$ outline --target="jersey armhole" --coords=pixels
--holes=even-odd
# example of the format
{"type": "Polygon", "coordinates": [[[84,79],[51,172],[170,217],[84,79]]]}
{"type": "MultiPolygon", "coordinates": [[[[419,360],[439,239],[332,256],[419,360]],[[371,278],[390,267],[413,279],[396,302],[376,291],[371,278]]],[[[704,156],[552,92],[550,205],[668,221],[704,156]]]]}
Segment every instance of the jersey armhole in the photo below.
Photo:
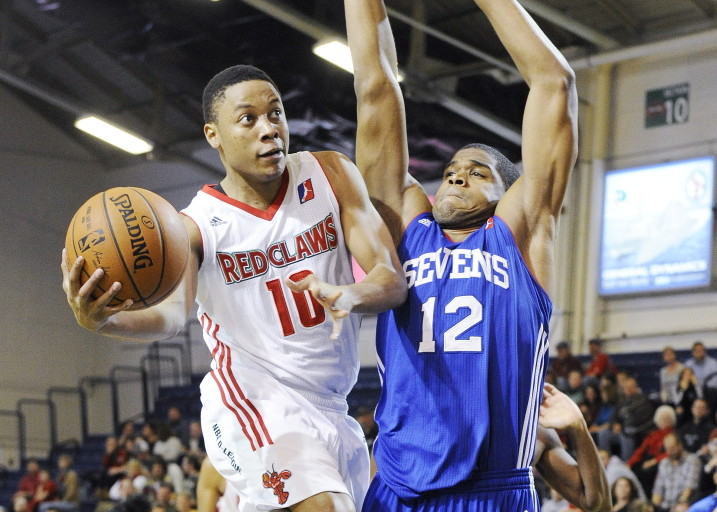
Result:
{"type": "Polygon", "coordinates": [[[200,243],[201,247],[200,254],[200,259],[198,268],[201,269],[202,264],[205,259],[205,251],[204,234],[198,223],[196,221],[192,216],[183,211],[178,212],[183,215],[192,221],[195,225],[200,236],[200,243]]]}

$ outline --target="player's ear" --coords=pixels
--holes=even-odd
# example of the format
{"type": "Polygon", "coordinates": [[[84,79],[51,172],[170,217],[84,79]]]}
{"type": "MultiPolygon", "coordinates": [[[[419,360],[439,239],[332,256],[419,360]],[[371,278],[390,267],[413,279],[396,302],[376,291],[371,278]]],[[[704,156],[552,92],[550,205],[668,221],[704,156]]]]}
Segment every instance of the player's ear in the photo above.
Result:
{"type": "Polygon", "coordinates": [[[214,123],[208,123],[204,125],[204,134],[206,139],[212,148],[213,146],[214,150],[219,148],[220,144],[219,136],[214,123]]]}

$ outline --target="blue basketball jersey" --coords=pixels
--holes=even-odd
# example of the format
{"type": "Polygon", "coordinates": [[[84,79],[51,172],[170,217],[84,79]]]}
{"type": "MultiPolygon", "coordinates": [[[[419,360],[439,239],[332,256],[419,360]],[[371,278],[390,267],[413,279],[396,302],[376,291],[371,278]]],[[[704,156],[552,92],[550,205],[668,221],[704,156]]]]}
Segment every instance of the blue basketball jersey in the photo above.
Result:
{"type": "Polygon", "coordinates": [[[377,328],[377,351],[382,390],[376,414],[380,434],[374,445],[374,455],[383,482],[404,500],[414,498],[422,493],[449,488],[488,472],[512,470],[530,466],[534,453],[539,408],[548,356],[548,324],[552,309],[551,301],[527,268],[509,228],[501,218],[494,217],[460,244],[448,239],[430,213],[423,213],[410,223],[398,248],[409,288],[408,299],[403,305],[380,315],[377,328]]]}

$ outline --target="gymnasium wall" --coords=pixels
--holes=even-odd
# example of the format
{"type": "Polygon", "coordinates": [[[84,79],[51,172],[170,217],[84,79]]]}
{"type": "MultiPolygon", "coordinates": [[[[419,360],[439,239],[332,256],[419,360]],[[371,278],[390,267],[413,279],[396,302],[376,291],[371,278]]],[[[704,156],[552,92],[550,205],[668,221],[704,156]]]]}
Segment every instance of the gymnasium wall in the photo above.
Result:
{"type": "Polygon", "coordinates": [[[590,337],[599,336],[607,341],[607,350],[612,352],[657,351],[668,344],[687,349],[697,338],[712,346],[717,346],[717,294],[713,292],[680,293],[658,296],[600,299],[597,292],[598,259],[600,231],[599,218],[602,199],[602,179],[604,171],[717,154],[717,104],[715,97],[717,78],[717,48],[676,47],[668,54],[656,54],[633,60],[619,61],[601,68],[590,68],[578,71],[580,104],[581,150],[579,162],[566,203],[569,236],[562,241],[559,268],[575,288],[584,288],[579,297],[565,289],[561,290],[553,340],[564,338],[574,341],[580,353],[590,337]],[[646,96],[648,91],[685,83],[689,85],[689,110],[671,123],[647,128],[645,120],[646,96]],[[581,259],[574,262],[576,245],[581,259]],[[588,209],[581,219],[580,207],[588,209]],[[586,248],[580,253],[581,243],[586,248]]]}

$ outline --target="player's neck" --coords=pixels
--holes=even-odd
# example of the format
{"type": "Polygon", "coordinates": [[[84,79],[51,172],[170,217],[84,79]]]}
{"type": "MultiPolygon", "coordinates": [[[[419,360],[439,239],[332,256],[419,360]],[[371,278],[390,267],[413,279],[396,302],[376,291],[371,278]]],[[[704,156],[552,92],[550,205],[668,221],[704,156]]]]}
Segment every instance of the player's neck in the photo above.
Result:
{"type": "Polygon", "coordinates": [[[443,228],[442,230],[445,236],[451,240],[455,242],[461,242],[465,240],[469,235],[481,228],[475,227],[469,228],[460,228],[462,229],[454,228],[443,228]]]}
{"type": "Polygon", "coordinates": [[[272,205],[283,183],[283,175],[273,180],[267,182],[255,181],[249,181],[233,175],[227,175],[220,183],[225,194],[229,197],[259,210],[265,211],[272,205]]]}

